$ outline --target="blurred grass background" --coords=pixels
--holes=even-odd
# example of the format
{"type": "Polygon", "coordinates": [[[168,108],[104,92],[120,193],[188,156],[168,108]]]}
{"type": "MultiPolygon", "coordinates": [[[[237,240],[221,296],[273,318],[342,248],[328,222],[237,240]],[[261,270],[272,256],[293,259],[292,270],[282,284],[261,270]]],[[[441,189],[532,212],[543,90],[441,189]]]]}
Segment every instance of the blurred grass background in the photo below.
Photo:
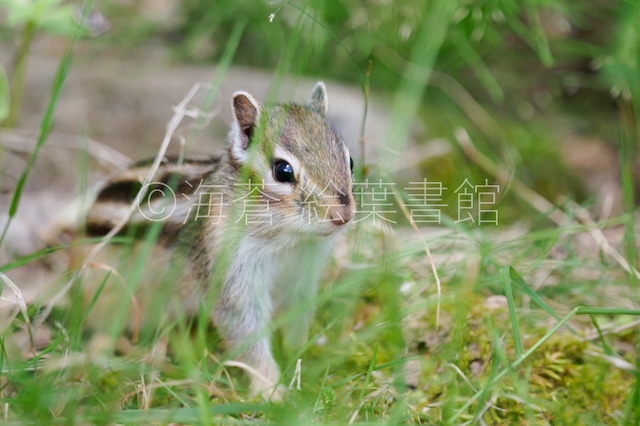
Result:
{"type": "MultiPolygon", "coordinates": [[[[281,82],[299,75],[353,84],[388,108],[389,132],[365,142],[367,176],[405,183],[425,177],[453,190],[465,180],[499,182],[499,227],[457,223],[455,193],[445,195],[442,226],[424,230],[444,289],[440,296],[421,241],[407,226],[354,229],[347,240],[347,261],[339,259],[327,273],[333,285],[322,294],[312,339],[298,355],[282,354],[285,378],[292,375],[296,356],[304,357],[303,392],[294,393],[285,406],[240,403],[215,387],[230,387],[208,345],[216,337],[166,332],[174,353],[164,362],[148,361],[154,342],[120,357],[83,362],[82,313],[56,310],[54,339],[34,357],[18,357],[5,339],[25,327],[19,316],[0,340],[5,420],[74,424],[78,422],[140,424],[176,422],[184,424],[249,423],[465,424],[640,424],[639,332],[636,317],[639,304],[637,261],[638,100],[640,95],[640,1],[503,0],[459,1],[438,0],[370,1],[323,0],[287,2],[207,0],[126,2],[112,0],[93,4],[93,10],[109,22],[94,38],[84,34],[80,44],[90,56],[135,54],[136,50],[161,46],[170,52],[171,62],[217,64],[228,51],[230,34],[242,24],[244,29],[231,63],[270,70],[281,82]],[[612,244],[629,266],[613,260],[601,241],[588,238],[592,232],[624,234],[612,244]],[[50,360],[66,359],[70,352],[77,364],[62,367],[50,360]],[[531,194],[538,194],[552,203],[541,210],[531,194]],[[573,310],[580,305],[606,307],[606,312],[573,310]],[[402,164],[408,158],[388,152],[410,153],[411,167],[402,164]],[[553,327],[564,317],[571,329],[553,327]],[[469,151],[463,136],[467,135],[477,151],[469,151]],[[38,364],[54,365],[47,371],[38,370],[38,364]]],[[[32,22],[6,19],[0,29],[4,45],[19,51],[31,28],[37,38],[61,36],[42,18],[32,22]]],[[[2,65],[13,84],[17,60],[2,65]]],[[[33,1],[58,10],[73,3],[33,1]]],[[[394,219],[407,224],[399,210],[394,219]]]]}
{"type": "MultiPolygon", "coordinates": [[[[356,2],[324,1],[310,2],[285,2],[187,1],[174,8],[166,21],[143,20],[145,3],[140,3],[138,13],[129,13],[132,5],[109,3],[100,6],[115,28],[101,37],[99,43],[134,47],[156,42],[170,47],[176,61],[215,63],[220,59],[232,28],[240,19],[248,21],[234,58],[234,64],[273,70],[277,75],[304,75],[321,79],[334,79],[369,88],[372,95],[387,100],[394,128],[388,135],[379,135],[378,143],[405,150],[409,139],[421,146],[443,137],[452,141],[456,127],[465,127],[480,150],[508,167],[527,185],[555,202],[558,195],[595,203],[593,189],[585,186],[585,174],[567,161],[563,149],[579,150],[581,139],[596,140],[615,156],[619,133],[624,130],[620,112],[623,108],[635,121],[638,116],[633,104],[637,88],[639,47],[635,19],[639,14],[636,2],[502,1],[444,2],[434,1],[356,2]],[[568,139],[578,144],[566,149],[568,139]]],[[[445,187],[456,188],[466,177],[482,181],[487,176],[454,145],[448,155],[425,159],[418,164],[418,175],[443,182],[445,187]]],[[[501,205],[501,219],[508,223],[531,213],[519,200],[510,198],[501,205]]]]}

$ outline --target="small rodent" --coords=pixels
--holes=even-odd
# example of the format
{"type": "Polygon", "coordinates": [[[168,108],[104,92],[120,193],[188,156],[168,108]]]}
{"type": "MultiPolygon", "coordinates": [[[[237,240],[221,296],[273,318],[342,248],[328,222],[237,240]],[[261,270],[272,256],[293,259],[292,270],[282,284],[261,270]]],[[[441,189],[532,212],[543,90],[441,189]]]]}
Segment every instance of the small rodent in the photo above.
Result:
{"type": "MultiPolygon", "coordinates": [[[[163,162],[154,181],[171,186],[175,194],[175,211],[165,219],[156,245],[162,246],[165,256],[152,256],[162,266],[151,266],[143,281],[156,281],[141,284],[134,291],[139,302],[145,304],[156,293],[168,292],[178,297],[170,299],[171,306],[147,306],[142,309],[143,315],[177,309],[188,315],[196,314],[212,299],[210,317],[233,355],[256,371],[250,374],[252,392],[274,399],[282,398],[282,386],[278,387],[280,372],[272,354],[269,332],[272,316],[304,304],[315,297],[320,276],[336,237],[342,233],[355,214],[353,191],[353,161],[341,136],[327,120],[328,104],[326,86],[318,81],[307,104],[285,103],[263,106],[248,92],[235,92],[232,101],[233,118],[227,151],[216,157],[163,162]]],[[[138,163],[109,179],[99,192],[87,216],[86,232],[93,236],[106,234],[123,215],[136,196],[149,167],[149,161],[138,163]]],[[[284,343],[292,348],[300,345],[306,337],[313,314],[313,309],[305,309],[283,327],[284,343]]],[[[129,220],[132,224],[145,224],[145,210],[141,207],[129,220]]],[[[150,191],[144,202],[159,206],[167,200],[150,191]]],[[[92,293],[84,297],[91,301],[92,293]]]]}

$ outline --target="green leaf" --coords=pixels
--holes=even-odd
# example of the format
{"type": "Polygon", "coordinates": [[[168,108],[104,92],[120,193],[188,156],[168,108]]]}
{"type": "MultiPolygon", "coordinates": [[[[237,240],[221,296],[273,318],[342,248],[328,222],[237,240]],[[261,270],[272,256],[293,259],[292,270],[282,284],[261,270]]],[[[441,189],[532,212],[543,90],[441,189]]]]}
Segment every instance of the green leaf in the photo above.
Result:
{"type": "Polygon", "coordinates": [[[35,4],[33,0],[14,0],[12,1],[5,1],[5,7],[7,10],[7,15],[6,19],[7,25],[11,27],[23,24],[30,20],[34,16],[35,4]]]}
{"type": "Polygon", "coordinates": [[[12,1],[4,2],[8,11],[7,16],[7,25],[14,26],[30,23],[40,30],[66,36],[75,36],[83,28],[74,21],[74,10],[73,6],[61,3],[61,0],[16,0],[12,1]]]}

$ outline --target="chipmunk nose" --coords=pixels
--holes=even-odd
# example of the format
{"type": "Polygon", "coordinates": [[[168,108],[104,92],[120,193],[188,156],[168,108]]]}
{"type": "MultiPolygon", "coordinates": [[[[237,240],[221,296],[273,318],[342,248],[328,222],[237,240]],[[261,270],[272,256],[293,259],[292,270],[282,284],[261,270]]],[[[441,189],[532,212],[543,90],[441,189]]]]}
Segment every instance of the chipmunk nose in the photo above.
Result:
{"type": "Polygon", "coordinates": [[[348,223],[352,219],[354,215],[354,211],[353,211],[350,203],[346,205],[332,206],[329,211],[329,216],[331,220],[334,224],[339,226],[348,223]]]}

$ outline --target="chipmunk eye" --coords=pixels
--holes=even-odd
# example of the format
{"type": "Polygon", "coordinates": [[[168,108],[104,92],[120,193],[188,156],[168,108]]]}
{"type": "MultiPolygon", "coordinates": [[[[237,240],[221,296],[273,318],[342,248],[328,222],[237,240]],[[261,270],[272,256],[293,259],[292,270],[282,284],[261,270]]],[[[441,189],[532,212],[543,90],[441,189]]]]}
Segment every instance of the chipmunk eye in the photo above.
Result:
{"type": "Polygon", "coordinates": [[[349,158],[350,164],[350,168],[351,172],[353,172],[354,164],[353,158],[351,157],[349,158]]]}
{"type": "Polygon", "coordinates": [[[290,183],[295,181],[294,176],[294,172],[292,166],[287,162],[283,160],[276,160],[273,165],[273,175],[276,180],[280,182],[288,182],[290,183]]]}

